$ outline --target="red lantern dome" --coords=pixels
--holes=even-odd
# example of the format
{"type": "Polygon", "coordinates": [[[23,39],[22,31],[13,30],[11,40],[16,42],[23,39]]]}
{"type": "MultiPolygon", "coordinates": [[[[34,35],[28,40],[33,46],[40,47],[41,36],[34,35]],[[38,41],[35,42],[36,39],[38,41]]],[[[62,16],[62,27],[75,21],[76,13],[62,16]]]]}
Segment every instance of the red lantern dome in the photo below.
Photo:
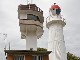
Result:
{"type": "Polygon", "coordinates": [[[53,6],[51,6],[50,10],[56,9],[60,9],[61,11],[61,9],[58,5],[54,5],[56,4],[55,2],[53,6]]]}

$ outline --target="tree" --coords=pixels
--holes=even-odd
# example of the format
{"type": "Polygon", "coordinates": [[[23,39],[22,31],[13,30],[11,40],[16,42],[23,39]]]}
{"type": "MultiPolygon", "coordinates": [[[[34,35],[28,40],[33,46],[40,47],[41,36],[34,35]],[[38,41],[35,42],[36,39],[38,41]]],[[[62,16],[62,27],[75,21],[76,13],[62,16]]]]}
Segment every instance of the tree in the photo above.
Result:
{"type": "Polygon", "coordinates": [[[47,51],[47,49],[45,48],[37,48],[37,51],[47,51]]]}
{"type": "MultiPolygon", "coordinates": [[[[67,60],[80,60],[80,57],[78,57],[74,55],[73,54],[68,52],[67,55],[67,60]]],[[[37,51],[47,51],[47,49],[45,48],[37,48],[37,51]]]]}
{"type": "Polygon", "coordinates": [[[68,52],[67,55],[67,60],[80,60],[80,57],[78,57],[74,55],[73,54],[68,52]]]}

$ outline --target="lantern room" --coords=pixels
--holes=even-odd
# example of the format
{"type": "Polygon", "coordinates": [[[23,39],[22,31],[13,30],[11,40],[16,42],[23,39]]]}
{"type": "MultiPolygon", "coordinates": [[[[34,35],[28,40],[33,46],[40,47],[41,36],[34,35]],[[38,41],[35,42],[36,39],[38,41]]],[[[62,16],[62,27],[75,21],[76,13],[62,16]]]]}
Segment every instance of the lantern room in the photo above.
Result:
{"type": "Polygon", "coordinates": [[[56,4],[55,2],[54,5],[51,6],[50,10],[54,16],[55,14],[59,15],[61,11],[61,8],[57,5],[56,4]]]}

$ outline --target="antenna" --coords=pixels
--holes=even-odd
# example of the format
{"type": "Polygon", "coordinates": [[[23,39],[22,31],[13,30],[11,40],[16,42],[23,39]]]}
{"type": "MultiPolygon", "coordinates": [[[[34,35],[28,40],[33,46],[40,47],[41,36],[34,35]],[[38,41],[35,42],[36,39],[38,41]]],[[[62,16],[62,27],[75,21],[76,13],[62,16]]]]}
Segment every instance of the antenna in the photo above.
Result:
{"type": "Polygon", "coordinates": [[[32,0],[27,0],[27,4],[32,4],[32,0]]]}
{"type": "Polygon", "coordinates": [[[10,49],[10,41],[9,43],[9,51],[10,49]]]}
{"type": "Polygon", "coordinates": [[[6,50],[6,42],[7,34],[3,33],[0,33],[1,34],[5,37],[3,38],[5,42],[5,45],[4,50],[6,50]]]}
{"type": "Polygon", "coordinates": [[[4,36],[5,43],[5,47],[4,50],[6,50],[6,42],[7,34],[3,34],[4,36]]]}
{"type": "Polygon", "coordinates": [[[56,4],[55,2],[54,5],[56,4]]]}
{"type": "Polygon", "coordinates": [[[5,51],[6,49],[6,44],[4,49],[5,51]]]}
{"type": "Polygon", "coordinates": [[[28,0],[27,0],[27,4],[28,4],[28,0]]]}
{"type": "Polygon", "coordinates": [[[31,0],[31,5],[33,1],[31,0]]]}

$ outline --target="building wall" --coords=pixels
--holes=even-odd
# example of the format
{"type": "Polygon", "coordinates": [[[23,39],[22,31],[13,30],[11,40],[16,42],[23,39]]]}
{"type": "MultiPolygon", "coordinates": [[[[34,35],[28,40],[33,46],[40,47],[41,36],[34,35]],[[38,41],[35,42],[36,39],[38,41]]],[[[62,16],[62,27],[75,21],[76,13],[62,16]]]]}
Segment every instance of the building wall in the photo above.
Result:
{"type": "Polygon", "coordinates": [[[20,19],[27,19],[27,13],[21,13],[19,16],[20,19]]]}
{"type": "MultiPolygon", "coordinates": [[[[32,55],[24,55],[24,59],[27,60],[32,60],[32,55]]],[[[7,60],[13,60],[13,55],[11,54],[7,54],[7,60]]],[[[43,55],[43,60],[49,60],[49,56],[47,55],[43,55]]]]}
{"type": "Polygon", "coordinates": [[[13,55],[11,54],[7,54],[7,60],[13,60],[13,55]]]}
{"type": "Polygon", "coordinates": [[[44,55],[43,58],[43,60],[49,60],[49,56],[48,55],[44,55]]]}
{"type": "Polygon", "coordinates": [[[30,55],[25,55],[25,60],[32,60],[32,56],[30,55]]]}

